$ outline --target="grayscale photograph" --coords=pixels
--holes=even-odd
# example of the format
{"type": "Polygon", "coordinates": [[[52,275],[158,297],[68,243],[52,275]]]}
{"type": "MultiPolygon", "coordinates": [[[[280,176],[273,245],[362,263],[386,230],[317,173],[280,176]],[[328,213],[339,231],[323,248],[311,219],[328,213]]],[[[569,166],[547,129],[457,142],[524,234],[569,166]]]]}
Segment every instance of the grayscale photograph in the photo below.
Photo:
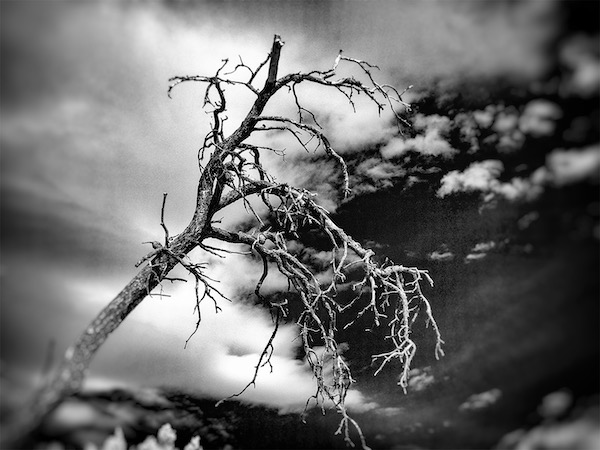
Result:
{"type": "Polygon", "coordinates": [[[600,450],[600,2],[589,0],[344,0],[135,1],[0,0],[0,231],[0,449],[9,450],[413,449],[600,450]]]}

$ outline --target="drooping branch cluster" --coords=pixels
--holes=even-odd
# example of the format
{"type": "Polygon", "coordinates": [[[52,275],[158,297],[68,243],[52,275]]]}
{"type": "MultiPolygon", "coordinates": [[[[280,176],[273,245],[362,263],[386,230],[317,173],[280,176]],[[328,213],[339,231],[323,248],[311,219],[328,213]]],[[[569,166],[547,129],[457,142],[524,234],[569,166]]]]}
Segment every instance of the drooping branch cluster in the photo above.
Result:
{"type": "MultiPolygon", "coordinates": [[[[263,273],[256,287],[257,296],[264,299],[259,290],[270,270],[269,261],[288,279],[291,291],[302,303],[302,312],[297,320],[307,361],[317,381],[317,391],[313,397],[322,406],[325,400],[331,401],[342,415],[341,430],[349,442],[348,422],[355,425],[345,409],[345,401],[348,390],[354,381],[350,369],[342,356],[337,339],[337,332],[340,327],[347,328],[368,314],[375,326],[386,326],[388,330],[386,338],[391,344],[390,351],[373,357],[383,360],[376,374],[392,359],[398,359],[402,364],[401,386],[406,389],[411,362],[416,351],[416,345],[411,336],[411,328],[420,311],[424,312],[426,323],[432,325],[436,338],[435,357],[443,356],[441,336],[428,301],[421,291],[420,282],[423,278],[432,283],[427,271],[391,264],[380,266],[375,261],[373,252],[362,247],[331,220],[326,210],[316,204],[310,192],[283,184],[263,182],[254,183],[249,190],[253,192],[260,188],[259,194],[275,222],[278,230],[250,233],[213,228],[209,236],[227,242],[245,244],[263,260],[263,273]],[[298,236],[298,230],[308,226],[317,229],[328,237],[332,249],[329,264],[331,275],[325,280],[319,279],[312,269],[291,251],[288,244],[298,236]],[[348,286],[347,279],[349,271],[361,270],[362,278],[348,286]],[[343,301],[340,292],[350,289],[353,293],[350,301],[343,301]]],[[[285,310],[286,305],[269,303],[268,307],[285,310]]],[[[272,338],[260,359],[266,358],[272,338]]]]}

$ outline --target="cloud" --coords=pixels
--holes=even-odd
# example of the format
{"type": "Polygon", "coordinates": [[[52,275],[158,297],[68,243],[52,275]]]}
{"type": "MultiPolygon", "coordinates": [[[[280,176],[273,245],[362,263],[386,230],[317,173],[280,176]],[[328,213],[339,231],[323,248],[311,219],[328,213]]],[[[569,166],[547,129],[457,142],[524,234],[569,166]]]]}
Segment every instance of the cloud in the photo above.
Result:
{"type": "Polygon", "coordinates": [[[480,260],[486,258],[487,254],[488,253],[470,253],[472,254],[468,254],[465,258],[465,262],[468,263],[468,262],[480,260]]]}
{"type": "Polygon", "coordinates": [[[596,144],[582,149],[563,150],[559,149],[555,150],[547,156],[546,163],[549,173],[549,177],[552,183],[557,186],[563,186],[584,181],[592,181],[597,183],[600,176],[600,144],[596,144]]]}
{"type": "Polygon", "coordinates": [[[496,108],[496,115],[491,129],[496,132],[497,141],[496,146],[497,150],[501,153],[511,153],[520,150],[525,140],[525,133],[519,127],[520,122],[523,118],[514,106],[505,107],[498,105],[496,108]]]}
{"type": "Polygon", "coordinates": [[[425,115],[418,113],[413,120],[413,125],[415,130],[423,132],[423,134],[418,134],[412,138],[405,139],[401,137],[396,137],[389,140],[385,145],[381,147],[380,152],[383,158],[388,159],[396,158],[401,156],[410,150],[415,151],[421,154],[431,156],[442,156],[445,158],[450,158],[459,152],[453,148],[444,137],[449,132],[451,122],[448,117],[437,115],[425,115]]]}
{"type": "Polygon", "coordinates": [[[436,261],[449,261],[454,259],[454,253],[450,251],[448,245],[444,243],[436,250],[428,254],[427,257],[429,260],[436,261]]]}
{"type": "Polygon", "coordinates": [[[598,94],[600,89],[600,56],[597,49],[599,36],[588,36],[581,34],[570,37],[560,44],[559,54],[560,61],[568,71],[561,79],[561,94],[567,96],[576,96],[588,98],[598,94]]]}
{"type": "Polygon", "coordinates": [[[564,415],[573,404],[573,394],[566,389],[552,392],[546,395],[542,400],[538,408],[538,411],[541,416],[547,419],[557,419],[564,415]]]}
{"type": "Polygon", "coordinates": [[[454,255],[453,253],[448,251],[444,252],[434,251],[427,255],[427,258],[431,260],[438,261],[448,261],[454,259],[454,255]]]}
{"type": "MultiPolygon", "coordinates": [[[[473,163],[463,171],[454,170],[449,172],[442,177],[437,194],[441,198],[454,194],[464,192],[481,193],[484,202],[489,202],[497,198],[502,198],[509,201],[532,201],[539,197],[548,186],[555,186],[559,187],[582,182],[589,182],[598,183],[600,176],[600,146],[596,144],[585,148],[567,150],[557,149],[546,156],[546,164],[537,168],[527,177],[515,177],[507,181],[498,180],[504,170],[504,164],[498,160],[487,160],[473,163]]],[[[480,258],[479,255],[472,258],[480,258]]]]}
{"type": "Polygon", "coordinates": [[[493,183],[497,181],[497,179],[503,170],[503,165],[501,161],[495,160],[487,160],[485,161],[472,163],[465,171],[461,172],[455,170],[451,171],[444,175],[441,181],[441,186],[437,193],[439,197],[444,197],[453,193],[460,192],[489,192],[493,183]]]}
{"type": "MultiPolygon", "coordinates": [[[[439,2],[405,5],[401,8],[376,8],[377,22],[381,29],[386,30],[387,41],[402,43],[398,45],[385,45],[381,51],[391,55],[398,52],[397,47],[403,53],[397,61],[398,71],[413,77],[413,83],[425,84],[432,78],[442,79],[468,73],[474,76],[493,76],[502,74],[522,78],[536,77],[547,68],[548,60],[543,46],[554,34],[558,24],[556,20],[560,12],[558,5],[544,2],[526,1],[517,3],[502,2],[469,4],[439,2]],[[421,29],[429,30],[425,39],[419,39],[421,29]]],[[[364,16],[370,7],[363,3],[361,19],[355,18],[355,22],[364,23],[364,16]]],[[[375,47],[371,44],[376,36],[365,36],[364,46],[375,47]]],[[[349,27],[347,33],[351,33],[360,28],[357,23],[355,27],[349,27]]]]}
{"type": "Polygon", "coordinates": [[[530,179],[516,177],[507,182],[502,182],[498,179],[505,168],[503,164],[500,160],[487,160],[473,163],[463,171],[453,170],[444,175],[441,180],[441,185],[436,194],[441,198],[455,193],[466,192],[480,192],[485,196],[484,199],[489,201],[496,196],[502,197],[510,201],[523,200],[531,200],[538,197],[541,193],[543,189],[530,179]]]}
{"type": "Polygon", "coordinates": [[[504,134],[512,132],[517,128],[519,121],[519,114],[516,108],[511,106],[504,108],[497,107],[497,112],[493,124],[491,128],[496,132],[504,134]]]}
{"type": "MultiPolygon", "coordinates": [[[[192,314],[193,302],[190,294],[180,289],[167,299],[151,298],[142,303],[139,308],[108,342],[92,366],[92,375],[114,380],[117,384],[123,382],[139,383],[140,378],[145,386],[167,386],[199,393],[215,398],[225,398],[242,390],[252,377],[261,352],[267,344],[272,326],[268,313],[250,306],[222,303],[222,312],[215,315],[212,304],[203,305],[203,322],[185,350],[183,344],[193,329],[195,320],[192,314]],[[178,323],[178,327],[164,328],[165,323],[178,323]],[[182,303],[187,304],[188,308],[173,307],[182,303]],[[156,339],[155,333],[159,333],[161,339],[156,339]]],[[[274,344],[273,371],[266,367],[260,371],[255,388],[251,388],[240,400],[260,403],[282,408],[300,409],[314,391],[314,381],[307,365],[294,357],[298,346],[296,326],[281,326],[274,344]]]]}
{"type": "Polygon", "coordinates": [[[490,241],[488,242],[482,242],[475,245],[472,249],[473,252],[479,252],[481,253],[488,252],[496,247],[496,243],[494,241],[490,241]]]}
{"type": "Polygon", "coordinates": [[[347,104],[340,104],[338,110],[329,114],[325,126],[327,133],[336,149],[342,154],[361,150],[368,146],[372,146],[386,140],[394,131],[391,115],[388,110],[382,117],[378,115],[374,105],[367,102],[360,101],[356,112],[352,112],[347,104]]]}
{"type": "Polygon", "coordinates": [[[519,120],[519,128],[523,133],[537,138],[550,136],[554,135],[556,128],[556,122],[562,117],[563,113],[560,107],[555,103],[541,99],[537,99],[529,102],[526,106],[519,120]]]}
{"type": "Polygon", "coordinates": [[[363,195],[392,187],[397,179],[404,177],[408,172],[400,166],[390,162],[384,161],[378,158],[369,158],[357,165],[350,178],[350,185],[353,195],[363,195]]]}
{"type": "Polygon", "coordinates": [[[528,228],[533,223],[537,220],[539,219],[540,215],[537,211],[532,211],[520,217],[517,223],[519,229],[524,230],[528,228]]]}
{"type": "Polygon", "coordinates": [[[409,377],[408,385],[409,389],[419,392],[424,390],[430,387],[435,381],[435,377],[431,373],[431,367],[427,366],[427,367],[411,369],[409,373],[409,377]]]}
{"type": "MultiPolygon", "coordinates": [[[[105,345],[102,352],[92,366],[90,386],[94,386],[96,377],[103,379],[103,387],[125,383],[138,384],[142,379],[144,387],[165,386],[188,390],[218,399],[227,397],[241,391],[252,378],[261,353],[268,341],[273,325],[267,311],[238,303],[221,303],[223,311],[215,315],[212,305],[203,305],[203,322],[185,350],[183,345],[193,327],[192,296],[179,287],[170,298],[151,298],[141,304],[131,317],[105,345]],[[176,323],[180,326],[165,329],[164,323],[176,323]],[[186,303],[189,308],[181,308],[181,303],[186,303]]],[[[281,325],[274,343],[271,371],[268,365],[260,370],[255,387],[248,389],[238,400],[276,407],[284,411],[301,411],[309,397],[315,392],[316,385],[307,362],[296,358],[300,343],[296,324],[281,325]]],[[[348,407],[359,409],[369,407],[366,399],[358,390],[352,389],[347,396],[348,407]]]]}
{"type": "Polygon", "coordinates": [[[466,263],[483,259],[487,256],[487,254],[497,246],[496,242],[492,241],[487,242],[482,242],[478,243],[471,249],[469,254],[464,259],[466,263]]]}
{"type": "Polygon", "coordinates": [[[492,192],[501,196],[510,201],[525,200],[532,200],[537,198],[541,195],[543,188],[537,185],[527,178],[522,178],[516,177],[505,183],[492,184],[492,192]]]}
{"type": "Polygon", "coordinates": [[[496,403],[501,397],[502,393],[500,389],[495,388],[481,393],[471,395],[466,401],[459,406],[459,411],[474,411],[484,409],[489,407],[496,403]]]}
{"type": "Polygon", "coordinates": [[[483,129],[490,128],[494,120],[494,116],[496,108],[495,105],[489,105],[483,110],[477,110],[473,112],[473,117],[478,126],[483,129]]]}
{"type": "Polygon", "coordinates": [[[477,153],[480,149],[482,143],[484,147],[492,147],[500,153],[512,153],[521,149],[525,139],[525,135],[519,128],[520,112],[516,107],[499,104],[490,104],[483,109],[458,113],[453,120],[454,127],[460,131],[461,141],[469,144],[469,153],[477,153]]]}
{"type": "Polygon", "coordinates": [[[454,118],[454,122],[455,126],[460,132],[461,141],[469,144],[469,153],[474,153],[478,151],[480,147],[478,139],[480,135],[479,125],[475,117],[477,112],[477,111],[470,113],[458,113],[454,118]]]}

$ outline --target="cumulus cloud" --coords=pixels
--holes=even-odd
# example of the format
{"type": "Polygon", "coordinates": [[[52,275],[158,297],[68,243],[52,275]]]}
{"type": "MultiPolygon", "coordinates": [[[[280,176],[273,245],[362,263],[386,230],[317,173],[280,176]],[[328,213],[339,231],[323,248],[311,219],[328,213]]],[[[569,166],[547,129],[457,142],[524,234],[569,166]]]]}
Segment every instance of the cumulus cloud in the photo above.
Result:
{"type": "Polygon", "coordinates": [[[546,165],[548,169],[551,182],[557,186],[563,186],[584,181],[592,181],[597,183],[600,176],[600,143],[581,149],[562,150],[558,149],[553,151],[547,156],[546,165]]]}
{"type": "Polygon", "coordinates": [[[412,138],[404,139],[401,137],[396,137],[389,140],[386,144],[381,147],[380,152],[383,158],[388,159],[399,157],[410,150],[415,151],[421,154],[431,156],[442,156],[449,159],[459,152],[451,146],[447,140],[446,136],[450,129],[451,122],[449,118],[435,114],[431,115],[417,114],[413,120],[413,125],[416,131],[423,133],[419,134],[412,138]]]}
{"type": "MultiPolygon", "coordinates": [[[[360,100],[355,113],[342,98],[336,110],[328,113],[325,126],[327,133],[336,149],[342,154],[350,152],[355,152],[384,141],[392,135],[395,129],[393,125],[391,113],[387,111],[381,116],[379,116],[373,104],[360,100]]],[[[324,108],[329,108],[337,103],[329,103],[329,105],[313,108],[315,110],[328,111],[324,108]]],[[[322,98],[322,94],[320,96],[316,98],[322,98]]]]}
{"type": "Polygon", "coordinates": [[[443,197],[458,192],[472,192],[474,191],[487,192],[491,191],[491,187],[497,180],[504,168],[502,162],[497,160],[484,160],[486,161],[472,163],[465,171],[461,172],[457,170],[450,171],[441,179],[441,186],[438,191],[438,196],[443,197]]]}
{"type": "Polygon", "coordinates": [[[541,99],[537,99],[529,102],[526,106],[519,120],[519,128],[523,133],[537,138],[550,136],[554,135],[556,128],[556,123],[563,115],[562,109],[556,103],[541,99]]]}
{"type": "Polygon", "coordinates": [[[499,133],[505,134],[513,131],[517,128],[519,120],[519,115],[518,110],[514,107],[511,106],[506,108],[501,107],[497,107],[498,112],[497,113],[492,126],[493,130],[499,133]]]}
{"type": "MultiPolygon", "coordinates": [[[[481,193],[484,202],[488,202],[500,197],[509,201],[530,201],[538,198],[547,186],[555,186],[559,187],[582,182],[589,182],[598,183],[600,176],[600,146],[597,144],[581,149],[564,150],[560,149],[555,150],[546,157],[546,164],[536,169],[527,177],[515,177],[505,182],[499,179],[504,169],[503,163],[498,160],[487,160],[473,163],[463,171],[453,170],[443,176],[437,194],[440,198],[463,192],[481,193]]],[[[530,222],[529,218],[523,219],[519,226],[527,227],[530,222]]],[[[475,255],[470,258],[475,259],[483,257],[479,255],[475,255]]],[[[534,216],[530,220],[536,220],[534,216]]]]}
{"type": "Polygon", "coordinates": [[[480,147],[479,142],[480,129],[475,118],[475,113],[466,113],[458,113],[454,118],[454,123],[460,133],[461,141],[469,144],[469,153],[474,153],[478,151],[480,147]]]}
{"type": "Polygon", "coordinates": [[[491,104],[480,110],[470,111],[458,113],[454,118],[453,122],[455,127],[459,130],[462,142],[470,143],[469,153],[475,153],[480,150],[481,144],[485,146],[490,146],[500,153],[511,153],[520,150],[525,139],[525,135],[519,128],[520,111],[514,106],[506,106],[502,104],[491,104]]]}
{"type": "Polygon", "coordinates": [[[388,161],[383,161],[378,158],[369,158],[357,165],[350,178],[350,183],[353,195],[362,195],[389,188],[393,186],[395,181],[400,178],[406,176],[407,171],[400,166],[388,161]]]}
{"type": "Polygon", "coordinates": [[[493,123],[494,119],[495,109],[496,109],[494,105],[489,105],[483,110],[477,110],[473,112],[473,117],[475,121],[479,126],[479,127],[483,129],[490,128],[493,123]]]}
{"type": "Polygon", "coordinates": [[[500,160],[486,160],[479,162],[474,162],[462,172],[455,170],[449,172],[441,178],[441,185],[437,192],[437,196],[442,197],[456,193],[465,192],[479,192],[483,194],[485,200],[490,200],[497,196],[513,201],[518,200],[530,200],[538,197],[541,193],[543,189],[529,178],[514,178],[507,182],[503,182],[498,179],[505,168],[503,164],[500,160]]]}
{"type": "Polygon", "coordinates": [[[501,106],[497,106],[497,112],[491,129],[496,132],[495,136],[497,140],[495,146],[500,153],[511,153],[520,149],[525,139],[525,134],[519,127],[521,117],[518,110],[512,106],[507,107],[501,106]]]}

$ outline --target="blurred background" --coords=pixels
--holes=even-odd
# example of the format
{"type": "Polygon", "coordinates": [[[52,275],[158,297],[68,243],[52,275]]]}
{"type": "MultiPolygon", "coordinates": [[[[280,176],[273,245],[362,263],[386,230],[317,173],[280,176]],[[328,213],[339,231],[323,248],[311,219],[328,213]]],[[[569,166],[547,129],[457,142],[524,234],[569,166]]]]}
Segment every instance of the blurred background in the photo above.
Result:
{"type": "MultiPolygon", "coordinates": [[[[204,91],[201,85],[181,85],[167,98],[168,78],[178,75],[213,74],[225,58],[257,67],[268,54],[275,33],[285,40],[279,73],[328,69],[339,52],[379,65],[377,78],[402,90],[412,84],[404,99],[412,104],[411,129],[400,135],[392,117],[359,100],[356,113],[338,96],[311,86],[298,91],[305,107],[311,108],[350,168],[352,196],[342,202],[335,165],[321,153],[306,153],[276,133],[265,138],[268,145],[286,149],[286,158],[268,157],[266,163],[278,179],[317,191],[321,202],[354,238],[397,263],[429,270],[436,285],[426,291],[445,342],[446,357],[435,361],[430,330],[415,329],[418,350],[407,395],[397,384],[401,368],[391,364],[375,378],[370,356],[387,348],[379,330],[365,332],[368,322],[339,336],[348,347],[345,355],[357,381],[348,401],[372,448],[509,448],[519,442],[532,448],[546,438],[545,448],[589,448],[598,441],[598,271],[600,147],[599,124],[600,56],[597,1],[267,2],[1,2],[1,286],[1,420],[6,422],[33,392],[42,375],[136,272],[134,264],[150,250],[141,242],[161,239],[160,212],[163,191],[169,193],[165,216],[172,235],[184,229],[194,209],[198,150],[211,123],[202,108],[204,91]]],[[[75,447],[101,442],[119,425],[133,444],[168,421],[179,431],[181,443],[200,430],[205,448],[344,448],[343,438],[334,435],[339,416],[312,411],[303,425],[297,415],[316,388],[301,354],[293,321],[283,327],[276,341],[273,373],[261,372],[256,388],[217,409],[214,401],[239,391],[248,382],[272,328],[268,312],[253,306],[252,293],[262,268],[238,254],[224,260],[197,253],[232,301],[217,315],[212,305],[204,305],[202,326],[185,350],[182,345],[195,327],[193,286],[165,285],[166,297],[153,296],[144,301],[106,343],[93,363],[84,393],[64,405],[34,440],[40,445],[54,441],[75,447]]],[[[227,133],[244,117],[251,99],[241,91],[229,88],[227,133]]],[[[272,105],[274,113],[294,115],[293,102],[282,94],[272,105]]],[[[242,208],[230,211],[223,223],[232,227],[249,222],[242,208]]],[[[318,260],[319,241],[308,236],[302,255],[318,260]]]]}

